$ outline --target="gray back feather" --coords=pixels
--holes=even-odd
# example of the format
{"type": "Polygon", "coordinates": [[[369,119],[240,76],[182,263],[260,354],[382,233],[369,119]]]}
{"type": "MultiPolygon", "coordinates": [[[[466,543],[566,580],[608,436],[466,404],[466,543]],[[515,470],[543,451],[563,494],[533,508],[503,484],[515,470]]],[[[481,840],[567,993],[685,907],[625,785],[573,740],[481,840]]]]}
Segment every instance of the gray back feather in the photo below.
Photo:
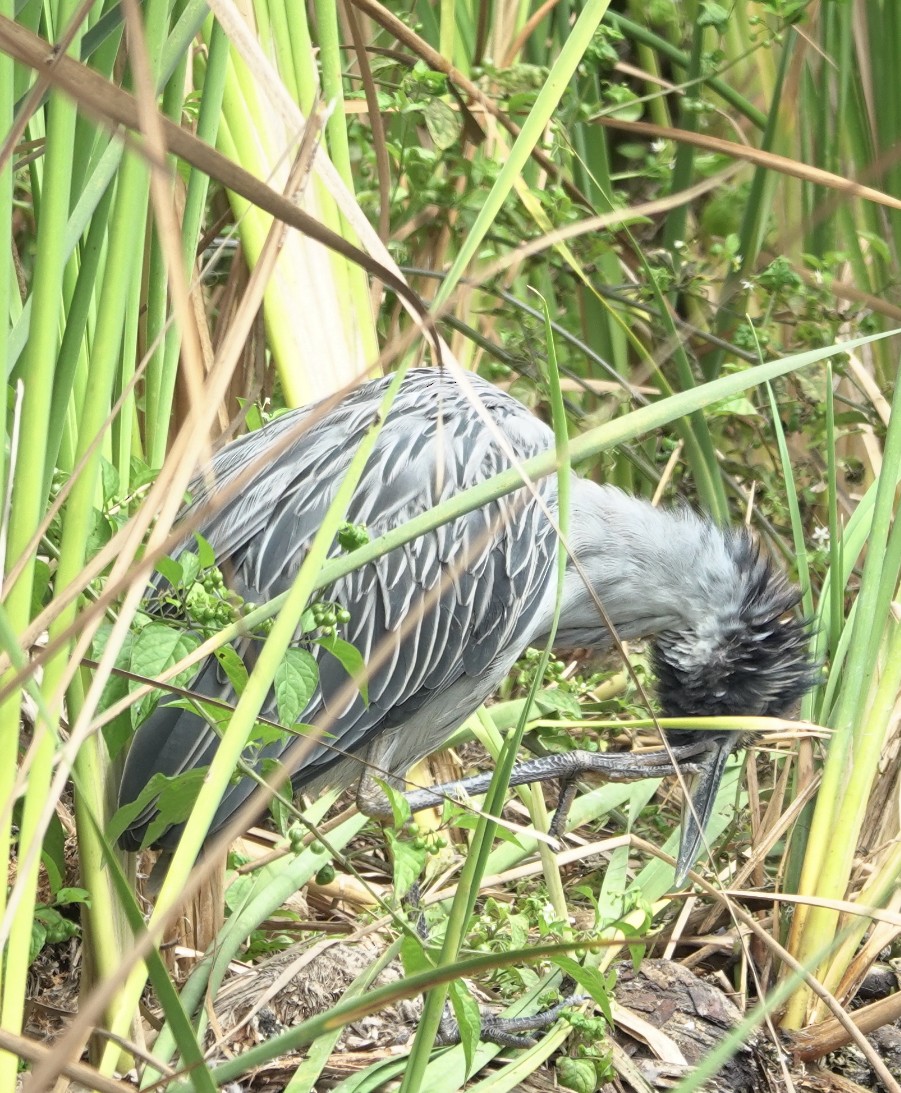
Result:
{"type": "MultiPolygon", "coordinates": [[[[545,604],[555,550],[556,536],[535,498],[524,489],[474,511],[344,577],[320,595],[345,607],[352,617],[341,635],[358,649],[370,669],[368,707],[353,689],[348,700],[347,674],[335,658],[319,646],[311,647],[320,669],[320,686],[300,720],[310,724],[327,713],[329,738],[309,752],[294,776],[295,789],[328,780],[330,770],[342,771],[340,752],[361,753],[379,735],[404,723],[466,677],[472,677],[473,709],[493,685],[491,667],[500,656],[506,670],[526,643],[545,604]]],[[[258,467],[248,484],[199,524],[231,586],[249,601],[262,602],[288,589],[362,438],[374,420],[387,382],[379,380],[361,387],[324,417],[314,408],[291,412],[227,447],[216,456],[185,515],[191,516],[216,505],[218,493],[251,465],[258,467]],[[291,430],[299,430],[298,438],[273,455],[291,430]]],[[[373,538],[391,530],[450,496],[488,479],[511,464],[496,438],[452,379],[431,369],[410,372],[383,427],[347,514],[350,521],[367,525],[373,538]]],[[[119,800],[132,801],[155,770],[171,774],[211,758],[217,738],[201,718],[163,702],[139,730],[127,761],[119,800]]],[[[471,382],[518,461],[553,446],[552,433],[522,406],[474,376],[471,382]]],[[[429,717],[432,728],[413,750],[423,755],[439,745],[464,710],[429,717]]],[[[210,659],[193,685],[204,693],[228,699],[231,691],[210,659]]],[[[254,788],[247,780],[231,789],[216,820],[219,827],[254,788]]],[[[556,507],[556,482],[548,478],[539,487],[546,504],[556,507]]],[[[147,814],[123,838],[129,846],[140,841],[147,814]]],[[[254,643],[244,645],[249,668],[255,659],[254,643]]],[[[268,755],[282,754],[287,745],[268,748],[268,755]]],[[[275,718],[274,699],[262,715],[275,718]]],[[[172,844],[178,835],[173,831],[161,842],[172,844]]]]}

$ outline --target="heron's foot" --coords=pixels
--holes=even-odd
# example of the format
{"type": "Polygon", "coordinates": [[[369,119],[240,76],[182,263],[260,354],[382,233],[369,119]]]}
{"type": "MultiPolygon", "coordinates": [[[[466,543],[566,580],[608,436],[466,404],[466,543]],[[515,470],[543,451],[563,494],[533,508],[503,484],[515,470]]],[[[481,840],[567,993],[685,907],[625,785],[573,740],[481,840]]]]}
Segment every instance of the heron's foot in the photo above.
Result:
{"type": "MultiPolygon", "coordinates": [[[[586,775],[598,776],[607,781],[630,781],[674,775],[679,770],[683,773],[696,773],[702,769],[698,760],[708,749],[704,741],[697,742],[643,753],[621,752],[609,753],[578,750],[551,754],[523,761],[514,765],[509,784],[515,786],[560,779],[564,787],[564,796],[568,796],[561,820],[556,820],[562,810],[558,807],[555,823],[561,830],[574,794],[568,787],[586,775]]],[[[412,812],[437,806],[448,800],[463,800],[486,793],[493,776],[490,771],[464,779],[432,787],[405,791],[404,795],[412,812]]],[[[390,821],[392,817],[390,802],[375,779],[364,776],[359,785],[357,799],[361,811],[373,818],[390,821]]]]}
{"type": "MultiPolygon", "coordinates": [[[[558,1004],[542,1012],[529,1016],[506,1018],[483,1012],[481,1017],[480,1040],[508,1048],[531,1048],[537,1041],[524,1033],[545,1031],[551,1028],[567,1008],[589,1000],[587,996],[573,995],[565,998],[558,1004]]],[[[445,1009],[436,1039],[436,1046],[452,1046],[462,1042],[459,1027],[448,1004],[445,1009]]]]}

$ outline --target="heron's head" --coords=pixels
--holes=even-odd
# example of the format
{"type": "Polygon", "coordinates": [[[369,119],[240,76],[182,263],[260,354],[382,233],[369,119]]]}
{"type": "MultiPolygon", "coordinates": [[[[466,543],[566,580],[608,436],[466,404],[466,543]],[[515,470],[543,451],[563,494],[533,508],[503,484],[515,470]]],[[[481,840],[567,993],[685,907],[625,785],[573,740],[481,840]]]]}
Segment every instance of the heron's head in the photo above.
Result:
{"type": "Polygon", "coordinates": [[[701,596],[689,627],[659,632],[654,643],[653,658],[662,709],[667,716],[701,716],[732,715],[781,716],[816,683],[817,671],[807,652],[810,626],[793,614],[801,594],[760,551],[751,534],[744,530],[725,533],[724,546],[734,568],[727,587],[712,587],[701,596]]]}

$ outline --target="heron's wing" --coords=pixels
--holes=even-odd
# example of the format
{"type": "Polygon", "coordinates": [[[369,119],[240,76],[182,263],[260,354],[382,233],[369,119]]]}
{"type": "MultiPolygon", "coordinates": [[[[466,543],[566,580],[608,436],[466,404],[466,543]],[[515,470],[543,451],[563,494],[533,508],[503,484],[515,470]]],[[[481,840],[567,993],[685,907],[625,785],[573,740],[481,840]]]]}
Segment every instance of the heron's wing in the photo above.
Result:
{"type": "MultiPolygon", "coordinates": [[[[364,751],[377,736],[417,721],[418,737],[404,742],[403,754],[410,762],[433,749],[485,696],[479,685],[501,661],[511,665],[536,630],[547,603],[556,537],[540,503],[526,488],[465,515],[345,577],[320,595],[347,608],[352,619],[341,634],[359,650],[368,668],[368,705],[363,700],[336,659],[319,646],[312,647],[320,668],[320,686],[300,720],[324,722],[330,736],[302,758],[293,778],[296,786],[328,778],[344,753],[364,751]],[[468,710],[441,709],[441,696],[465,677],[472,678],[472,702],[468,710]]],[[[362,438],[374,420],[386,381],[366,385],[324,417],[314,409],[290,414],[225,449],[213,462],[209,485],[202,486],[193,507],[202,505],[255,461],[261,469],[202,526],[201,531],[243,596],[257,602],[288,589],[362,438]]],[[[510,465],[505,443],[522,460],[553,445],[552,433],[513,400],[480,381],[474,383],[496,430],[487,425],[456,385],[441,373],[421,371],[409,375],[386,421],[347,514],[378,536],[510,465]]],[[[127,763],[120,800],[132,800],[157,768],[172,773],[208,759],[217,746],[214,733],[197,715],[162,704],[139,730],[127,763]]],[[[230,789],[216,822],[219,827],[254,787],[248,781],[230,789]]],[[[217,687],[214,665],[208,662],[197,679],[205,691],[217,687]]],[[[541,498],[556,511],[556,491],[552,479],[540,484],[541,498]]],[[[274,715],[274,702],[263,713],[274,715]]]]}

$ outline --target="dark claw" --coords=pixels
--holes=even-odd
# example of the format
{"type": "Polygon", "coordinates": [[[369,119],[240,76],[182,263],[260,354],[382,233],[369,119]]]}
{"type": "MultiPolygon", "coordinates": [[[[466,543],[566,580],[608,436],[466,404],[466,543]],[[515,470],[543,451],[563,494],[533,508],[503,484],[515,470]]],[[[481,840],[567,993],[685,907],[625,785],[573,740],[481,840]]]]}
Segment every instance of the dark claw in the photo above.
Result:
{"type": "Polygon", "coordinates": [[[550,822],[548,830],[549,835],[558,839],[562,837],[565,832],[565,826],[568,815],[574,801],[578,789],[577,780],[572,777],[561,782],[557,805],[550,822]]]}

